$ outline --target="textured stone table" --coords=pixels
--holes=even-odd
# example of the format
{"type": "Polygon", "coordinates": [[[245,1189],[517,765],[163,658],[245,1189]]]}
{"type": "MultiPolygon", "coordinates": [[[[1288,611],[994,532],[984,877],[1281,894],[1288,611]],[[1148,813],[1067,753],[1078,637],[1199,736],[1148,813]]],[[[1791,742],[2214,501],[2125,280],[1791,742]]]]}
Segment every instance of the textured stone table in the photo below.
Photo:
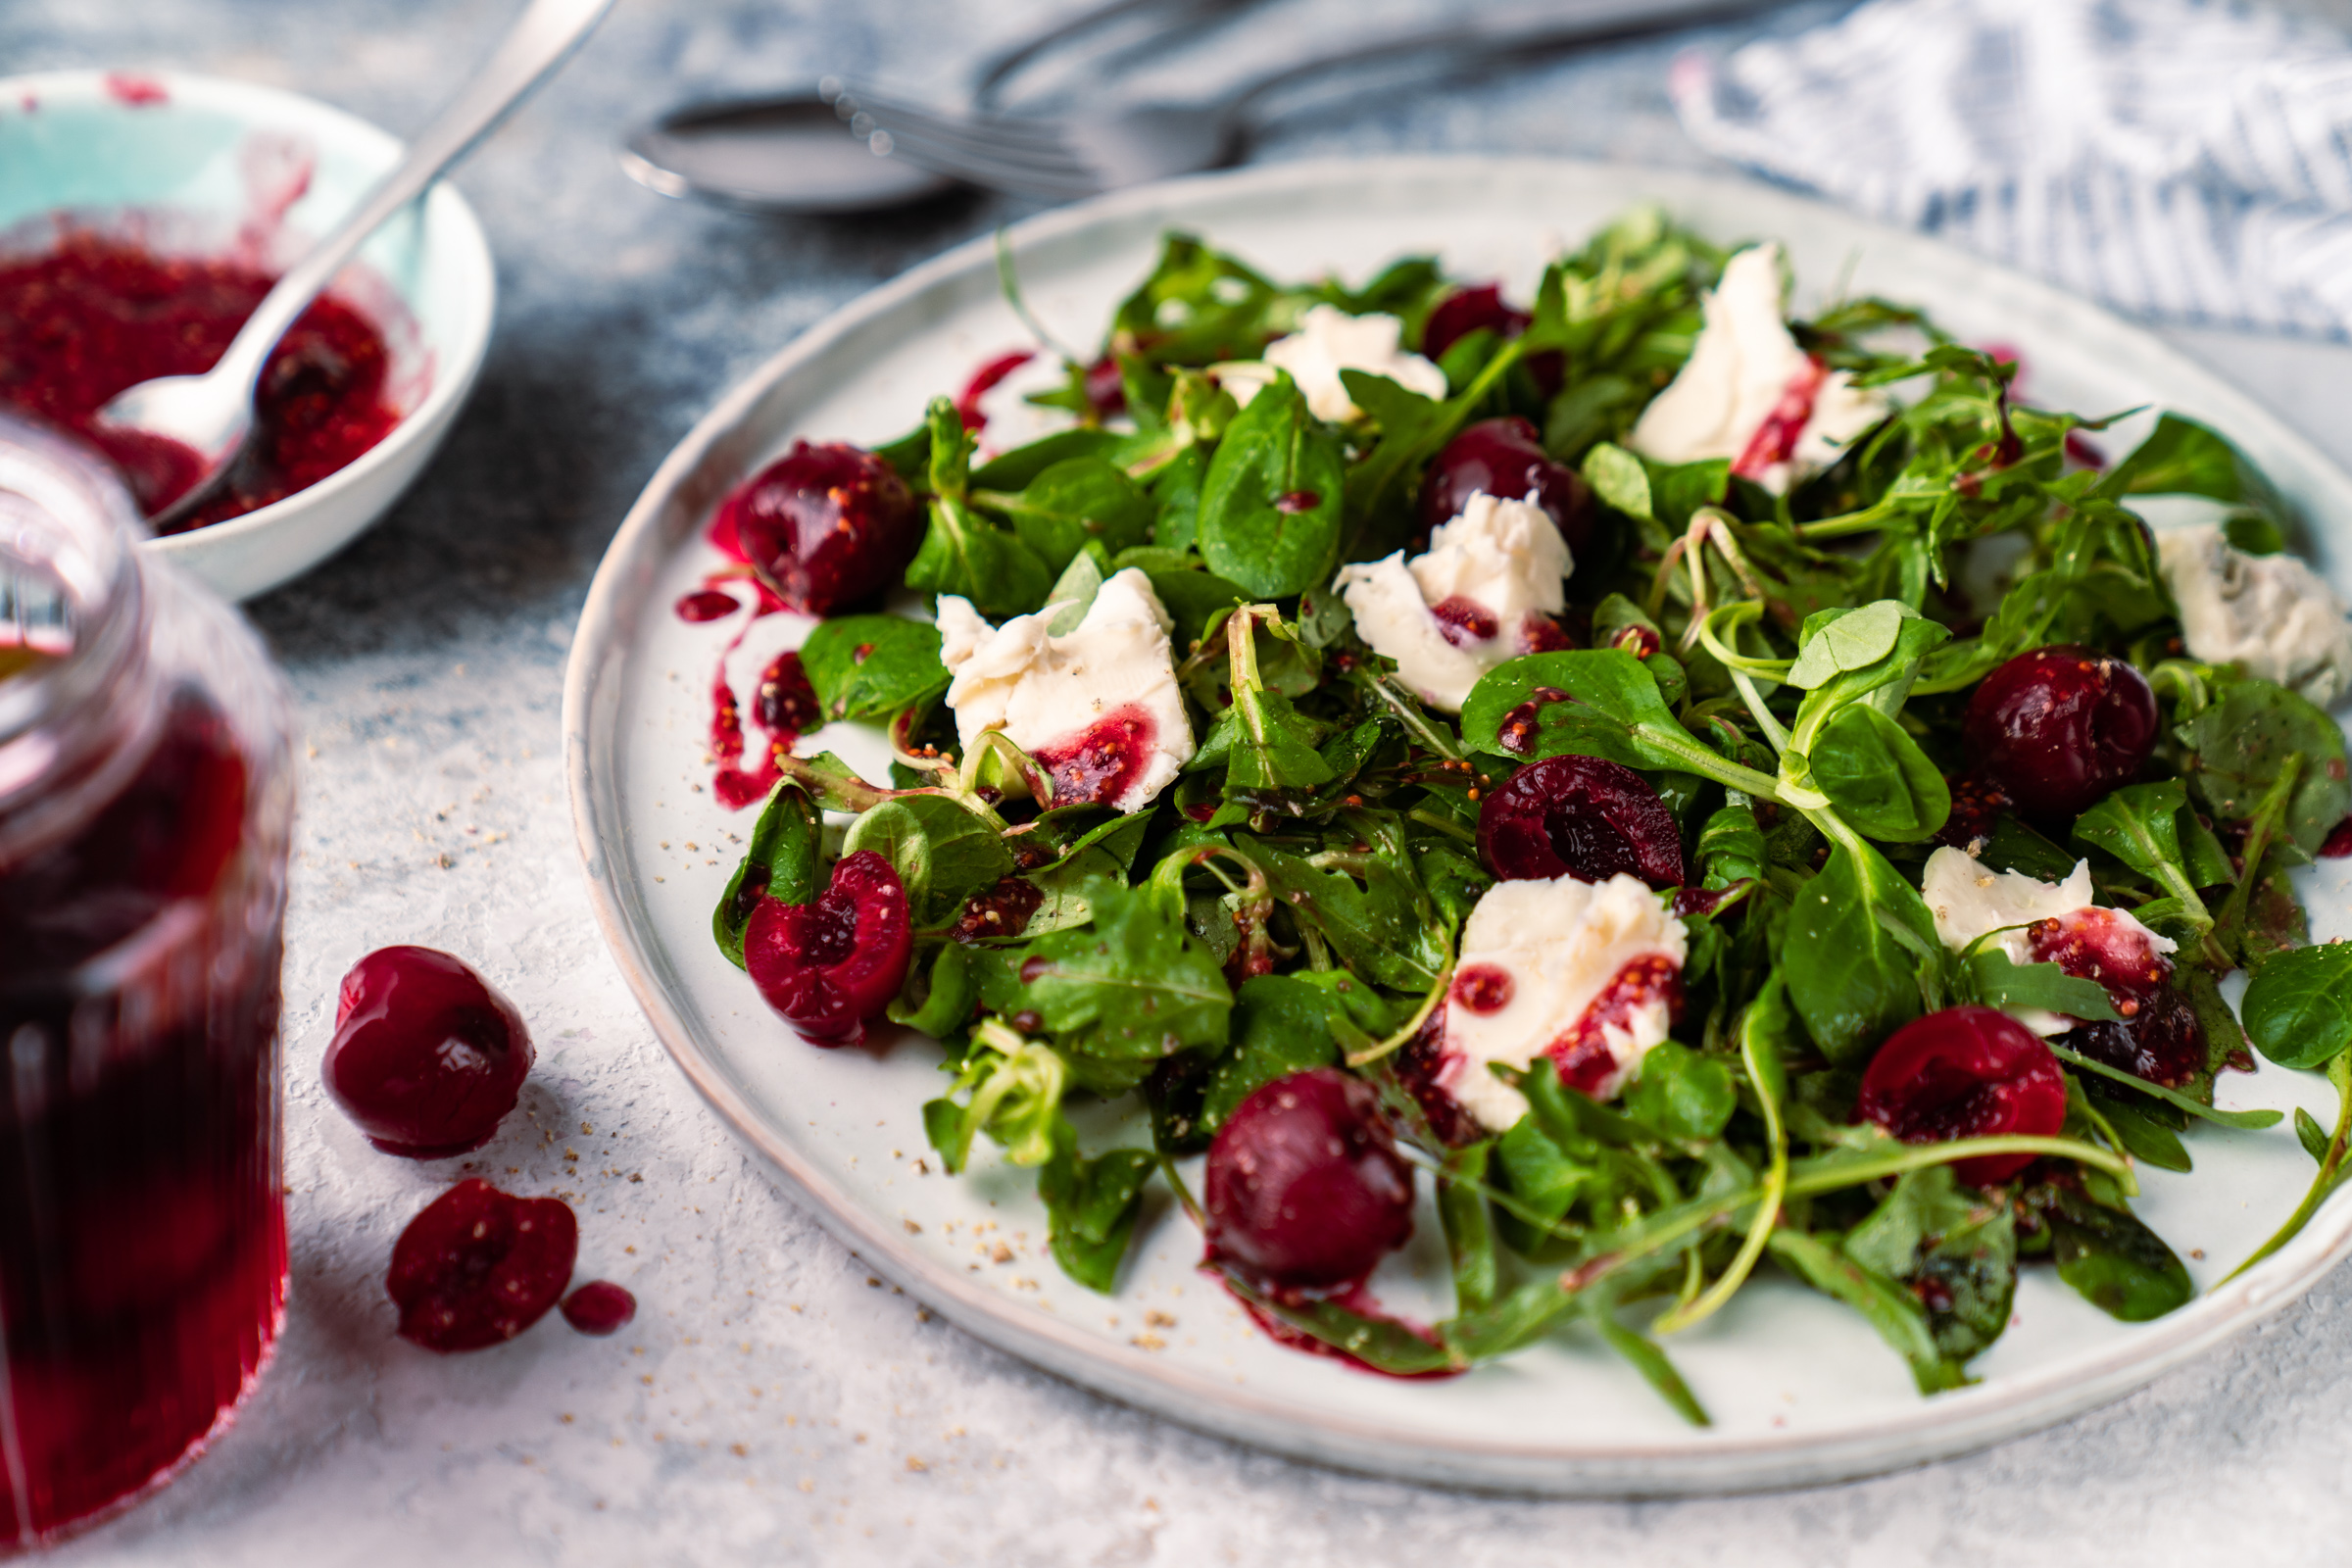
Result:
{"type": "MultiPolygon", "coordinates": [[[[824,313],[911,263],[1023,210],[977,197],[870,222],[763,220],[664,202],[626,181],[609,152],[615,131],[682,95],[925,59],[939,81],[987,17],[1004,36],[1047,3],[628,0],[572,69],[462,174],[501,259],[500,327],[479,392],[440,462],[388,521],[335,563],[252,608],[298,690],[307,744],[287,978],[288,1168],[295,1280],[283,1352],[235,1430],[169,1491],[57,1554],[59,1563],[789,1563],[1321,1564],[2003,1562],[2340,1561],[2351,1513],[2352,1281],[2339,1273],[2271,1324],[2109,1410],[1973,1458],[1826,1492],[1673,1504],[1570,1505],[1459,1495],[1336,1474],[1235,1447],[1102,1401],[983,1348],[883,1286],[795,1208],[688,1089],[646,1028],[586,913],[559,763],[558,695],[569,632],[602,547],[656,462],[721,390],[824,313]],[[444,946],[480,963],[533,1020],[541,1055],[519,1113],[477,1164],[521,1190],[567,1192],[582,1215],[581,1272],[623,1281],[643,1303],[633,1328],[598,1342],[550,1320],[506,1348],[445,1360],[397,1342],[380,1276],[403,1221],[456,1171],[379,1156],[325,1103],[316,1078],[335,977],[365,950],[402,940],[444,946]]],[[[180,66],[299,87],[404,131],[419,124],[511,9],[470,0],[14,0],[0,8],[0,58],[11,71],[74,65],[180,66]]],[[[1674,48],[1731,44],[1751,26],[1301,107],[1259,149],[1268,158],[1401,149],[1510,150],[1693,165],[1660,87],[1674,48]]],[[[2351,350],[2182,332],[2175,336],[2352,461],[2351,350]]],[[[1349,17],[1414,14],[1415,0],[1298,0],[1259,17],[1254,49],[1313,38],[1349,17]]],[[[1230,29],[1151,67],[1190,82],[1234,71],[1243,47],[1230,29]]],[[[1811,4],[1763,24],[1792,26],[1838,9],[1811,4]]]]}

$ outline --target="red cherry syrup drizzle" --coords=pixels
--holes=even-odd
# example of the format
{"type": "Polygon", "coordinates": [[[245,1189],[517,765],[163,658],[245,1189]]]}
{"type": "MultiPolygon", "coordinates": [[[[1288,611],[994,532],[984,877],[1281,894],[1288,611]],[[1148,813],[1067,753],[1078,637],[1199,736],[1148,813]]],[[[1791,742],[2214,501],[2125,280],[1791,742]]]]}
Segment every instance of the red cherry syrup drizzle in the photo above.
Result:
{"type": "Polygon", "coordinates": [[[1680,967],[1664,954],[1652,954],[1629,961],[1592,1002],[1571,1029],[1547,1046],[1544,1054],[1554,1061],[1562,1085],[1596,1097],[1619,1066],[1604,1035],[1608,1026],[1629,1032],[1636,1013],[1662,996],[1667,1002],[1670,1018],[1681,1014],[1683,998],[1680,967]]]}
{"type": "Polygon", "coordinates": [[[1792,375],[1782,391],[1779,400],[1757,428],[1731,471],[1741,478],[1762,479],[1771,468],[1789,462],[1807,424],[1811,420],[1819,391],[1827,378],[1827,368],[1818,357],[1809,357],[1806,368],[1792,375]]]}
{"type": "MultiPolygon", "coordinates": [[[[107,401],[133,384],[159,376],[200,373],[210,368],[276,277],[239,261],[159,257],[134,244],[68,228],[53,251],[0,264],[0,405],[77,434],[105,451],[123,470],[141,504],[153,511],[184,491],[200,470],[196,454],[172,441],[98,433],[92,416],[107,401]]],[[[328,295],[312,304],[273,354],[259,382],[255,440],[220,493],[173,529],[179,532],[243,514],[301,491],[346,466],[383,439],[402,417],[386,399],[388,350],[382,332],[353,308],[328,295]]]]}
{"type": "Polygon", "coordinates": [[[1138,704],[1115,709],[1072,738],[1035,751],[1032,758],[1048,771],[1054,785],[1054,805],[1113,804],[1123,797],[1143,775],[1157,730],[1151,713],[1138,704]]]}
{"type": "MultiPolygon", "coordinates": [[[[1014,350],[986,361],[974,372],[955,401],[955,406],[965,430],[976,434],[986,428],[987,416],[980,407],[982,399],[1015,370],[1036,357],[1035,350],[1014,350]]],[[[1090,375],[1089,391],[1092,396],[1093,383],[1090,375]]]]}

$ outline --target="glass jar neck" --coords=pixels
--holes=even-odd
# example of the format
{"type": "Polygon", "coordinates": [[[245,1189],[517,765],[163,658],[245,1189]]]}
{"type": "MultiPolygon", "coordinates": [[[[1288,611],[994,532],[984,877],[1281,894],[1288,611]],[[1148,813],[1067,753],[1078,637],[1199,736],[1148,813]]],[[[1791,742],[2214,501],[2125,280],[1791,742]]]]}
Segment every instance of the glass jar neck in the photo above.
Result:
{"type": "Polygon", "coordinates": [[[148,649],[148,607],[139,566],[137,514],[119,479],[94,457],[41,429],[0,416],[0,870],[76,828],[136,765],[158,721],[148,649]]]}

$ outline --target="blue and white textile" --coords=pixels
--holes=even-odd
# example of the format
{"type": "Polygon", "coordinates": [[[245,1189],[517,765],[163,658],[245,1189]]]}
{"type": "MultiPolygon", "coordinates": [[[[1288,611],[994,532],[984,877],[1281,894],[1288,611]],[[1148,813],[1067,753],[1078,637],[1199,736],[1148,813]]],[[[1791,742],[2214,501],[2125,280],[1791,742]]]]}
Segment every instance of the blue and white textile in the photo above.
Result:
{"type": "Polygon", "coordinates": [[[2203,0],[1871,0],[1833,24],[1747,46],[1719,62],[1689,54],[1675,64],[1671,86],[1687,130],[1708,151],[1895,222],[1920,228],[2140,317],[2336,337],[2352,336],[2352,48],[2338,32],[2278,12],[2203,0]]]}

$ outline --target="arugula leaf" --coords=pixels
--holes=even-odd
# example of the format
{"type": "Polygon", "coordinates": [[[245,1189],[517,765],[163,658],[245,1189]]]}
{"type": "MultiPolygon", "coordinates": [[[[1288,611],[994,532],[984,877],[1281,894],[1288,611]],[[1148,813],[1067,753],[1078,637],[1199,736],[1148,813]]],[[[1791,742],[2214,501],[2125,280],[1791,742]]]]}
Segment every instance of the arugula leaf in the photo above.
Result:
{"type": "Polygon", "coordinates": [[[1099,878],[1083,884],[1090,923],[1055,931],[1017,947],[1001,950],[981,980],[987,1008],[1002,1016],[1035,1013],[1038,1031],[1054,1038],[1077,1083],[1105,1095],[1131,1089],[1162,1058],[1185,1051],[1217,1052],[1225,1046],[1233,996],[1211,953],[1186,930],[1181,914],[1145,891],[1099,878]]]}
{"type": "Polygon", "coordinates": [[[1979,1004],[1997,1008],[2038,1008],[2084,1020],[2121,1020],[2105,988],[2096,981],[2069,974],[2056,963],[2043,962],[2017,965],[2000,947],[1988,945],[1969,955],[1962,966],[1979,1004]]]}
{"type": "Polygon", "coordinates": [[[1015,535],[1035,552],[1051,570],[1060,572],[1090,541],[1113,554],[1148,543],[1158,508],[1118,466],[1099,457],[1073,457],[1047,466],[1017,494],[985,491],[974,485],[972,502],[1010,517],[1015,535]]]}
{"type": "Polygon", "coordinates": [[[880,804],[858,817],[844,838],[844,855],[871,850],[890,861],[906,889],[911,922],[918,931],[951,925],[966,902],[1014,870],[1013,857],[996,828],[952,799],[934,795],[906,795],[880,804]]]}
{"type": "Polygon", "coordinates": [[[1452,1267],[1456,1312],[1473,1311],[1490,1306],[1497,1295],[1499,1275],[1491,1213],[1483,1186],[1494,1148],[1492,1139],[1448,1152],[1437,1185],[1437,1200],[1452,1267]]]}
{"type": "Polygon", "coordinates": [[[1143,1189],[1157,1163],[1150,1151],[1117,1148],[1090,1157],[1080,1153],[1075,1133],[1065,1119],[1056,1121],[1054,1156],[1040,1169],[1038,1189],[1048,1212],[1051,1250],[1065,1274],[1086,1287],[1108,1295],[1114,1290],[1118,1268],[1125,1255],[1141,1210],[1143,1189]]]}
{"type": "Polygon", "coordinates": [[[750,916],[763,895],[793,906],[812,902],[822,890],[816,874],[821,826],[815,808],[805,791],[789,780],[777,784],[762,807],[743,858],[729,878],[712,915],[713,937],[722,954],[739,968],[745,967],[743,937],[750,916]]]}
{"type": "Polygon", "coordinates": [[[1231,705],[1220,714],[1213,729],[1185,768],[1189,772],[1224,768],[1224,799],[1254,808],[1298,811],[1311,792],[1336,777],[1332,766],[1317,751],[1321,726],[1299,714],[1288,697],[1267,689],[1259,674],[1255,628],[1262,623],[1275,636],[1288,640],[1293,636],[1272,607],[1255,607],[1229,616],[1226,625],[1231,705]]]}
{"type": "Polygon", "coordinates": [[[1875,850],[1838,845],[1824,867],[1797,893],[1780,955],[1790,997],[1813,1039],[1834,1064],[1857,1067],[1885,1038],[1922,1012],[1921,966],[1940,952],[1931,915],[1919,894],[1875,850]]]}
{"type": "Polygon", "coordinates": [[[1510,660],[1484,674],[1464,701],[1460,734],[1466,747],[1515,760],[1534,760],[1560,755],[1588,755],[1639,768],[1693,771],[1720,778],[1723,763],[1683,727],[1664,704],[1656,680],[1641,661],[1618,649],[1541,654],[1510,660]],[[1506,746],[1501,727],[1523,707],[1532,710],[1533,729],[1517,729],[1506,746]]]}
{"type": "Polygon", "coordinates": [[[2179,812],[2186,805],[2186,787],[2178,779],[2125,787],[2111,793],[2080,815],[2073,828],[2075,842],[2106,851],[2133,870],[2158,882],[2170,896],[2180,901],[2190,923],[2202,928],[2211,926],[2211,917],[2197,890],[2199,885],[2186,863],[2179,830],[2179,812]]]}
{"type": "Polygon", "coordinates": [[[1989,1347],[2007,1328],[2016,1287],[2016,1238],[2013,1214],[2004,1200],[1962,1188],[1946,1164],[1906,1172],[1882,1203],[1844,1238],[1840,1250],[1862,1266],[1910,1285],[1925,1306],[1937,1350],[1944,1359],[1963,1364],[1989,1347]]]}
{"type": "Polygon", "coordinates": [[[2276,953],[2260,961],[2247,987],[2240,1011],[2246,1037],[2266,1058],[2285,1068],[2318,1069],[2352,1046],[2352,944],[2333,942],[2276,953]]]}
{"type": "Polygon", "coordinates": [[[2243,507],[2269,525],[2269,532],[2284,540],[2295,534],[2293,512],[2269,480],[2227,439],[2207,426],[2168,412],[2144,442],[2107,473],[2098,488],[2103,495],[2118,499],[2127,494],[2192,494],[2243,507]]]}
{"type": "Polygon", "coordinates": [[[1623,1098],[1625,1113],[1669,1140],[1694,1144],[1713,1139],[1721,1133],[1737,1103],[1731,1071],[1721,1059],[1699,1054],[1670,1039],[1661,1042],[1642,1056],[1638,1078],[1623,1098]]]}
{"type": "Polygon", "coordinates": [[[1264,1085],[1299,1071],[1338,1064],[1340,1053],[1332,1028],[1332,1016],[1342,1005],[1331,990],[1289,975],[1262,975],[1246,980],[1235,997],[1231,1047],[1211,1070],[1200,1116],[1200,1132],[1212,1136],[1249,1096],[1264,1085]]]}
{"type": "Polygon", "coordinates": [[[1819,730],[1806,757],[1812,781],[1846,821],[1869,838],[1893,842],[1915,842],[1932,838],[1942,828],[1950,812],[1950,791],[1942,775],[1899,723],[1876,708],[1857,702],[1837,711],[1819,730]]]}
{"type": "Polygon", "coordinates": [[[2188,746],[2197,754],[2198,769],[2190,775],[2192,787],[2217,816],[2233,822],[2247,819],[2291,757],[2304,760],[2281,826],[2306,855],[2317,851],[2328,831],[2352,809],[2352,778],[2342,732],[2330,716],[2294,692],[2261,679],[2244,679],[2225,686],[2215,702],[2186,725],[2188,746]]]}
{"type": "Polygon", "coordinates": [[[1197,545],[1211,570],[1262,599],[1288,597],[1324,584],[1337,564],[1346,465],[1340,438],[1312,416],[1300,392],[1286,373],[1257,393],[1228,428],[1208,466],[1200,493],[1197,545]]]}
{"type": "Polygon", "coordinates": [[[1244,834],[1236,839],[1244,854],[1262,867],[1275,895],[1299,924],[1315,931],[1344,964],[1376,984],[1402,991],[1425,992],[1451,956],[1449,934],[1436,922],[1426,897],[1408,874],[1379,857],[1352,857],[1347,868],[1322,869],[1307,858],[1287,854],[1244,834]]]}
{"type": "Polygon", "coordinates": [[[1001,619],[1038,609],[1052,585],[1055,570],[1028,544],[992,524],[969,508],[967,473],[973,443],[952,402],[935,398],[926,416],[931,437],[930,474],[933,491],[927,533],[903,578],[909,588],[961,595],[991,618],[1001,619]]]}
{"type": "Polygon", "coordinates": [[[2146,1322],[2184,1305],[2195,1294],[2186,1267],[2162,1240],[2128,1211],[2094,1202],[2080,1190],[2051,1181],[2027,1192],[2021,1200],[2039,1211],[2050,1228],[2060,1277],[2092,1303],[2123,1322],[2146,1322]]]}
{"type": "Polygon", "coordinates": [[[941,637],[936,625],[891,614],[867,614],[827,619],[811,629],[801,650],[804,669],[827,718],[857,720],[882,719],[944,691],[950,679],[940,657],[941,637]]]}

